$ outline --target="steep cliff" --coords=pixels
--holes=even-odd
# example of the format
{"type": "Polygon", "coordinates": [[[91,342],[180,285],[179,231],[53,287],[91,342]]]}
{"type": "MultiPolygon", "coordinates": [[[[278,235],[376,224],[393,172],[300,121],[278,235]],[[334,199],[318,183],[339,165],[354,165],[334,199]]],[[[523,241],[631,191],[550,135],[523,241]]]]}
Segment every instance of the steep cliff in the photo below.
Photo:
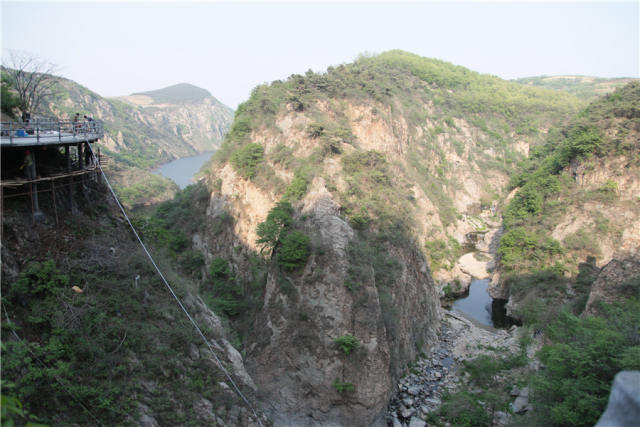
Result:
{"type": "Polygon", "coordinates": [[[515,314],[524,301],[542,298],[567,301],[577,299],[580,311],[586,304],[592,280],[586,280],[580,272],[579,263],[589,257],[595,257],[598,268],[612,261],[637,257],[640,250],[640,163],[639,158],[640,124],[640,83],[633,82],[596,101],[565,126],[551,131],[545,144],[538,149],[524,166],[524,172],[514,177],[510,185],[518,188],[506,211],[505,220],[507,231],[501,241],[500,251],[505,273],[491,292],[494,297],[510,297],[510,314],[515,314]]]}
{"type": "Polygon", "coordinates": [[[222,257],[246,283],[256,283],[250,256],[263,248],[257,242],[278,202],[292,203],[293,215],[273,248],[262,252],[267,261],[265,280],[253,287],[245,283],[243,293],[252,297],[252,308],[234,318],[244,337],[248,370],[259,387],[261,398],[280,425],[373,425],[381,423],[385,405],[408,361],[435,345],[439,319],[438,293],[428,263],[445,272],[454,268],[458,248],[467,233],[487,226],[476,216],[482,207],[497,202],[518,162],[527,156],[530,147],[542,141],[547,129],[585,104],[569,95],[522,87],[439,61],[394,51],[333,68],[322,74],[309,72],[255,88],[250,99],[239,107],[232,127],[202,183],[213,189],[206,227],[193,237],[195,246],[205,254],[208,266],[222,257]],[[290,269],[280,262],[289,244],[286,237],[295,234],[310,237],[308,254],[299,267],[290,269]],[[354,336],[362,345],[351,354],[342,354],[335,338],[354,336]]]}

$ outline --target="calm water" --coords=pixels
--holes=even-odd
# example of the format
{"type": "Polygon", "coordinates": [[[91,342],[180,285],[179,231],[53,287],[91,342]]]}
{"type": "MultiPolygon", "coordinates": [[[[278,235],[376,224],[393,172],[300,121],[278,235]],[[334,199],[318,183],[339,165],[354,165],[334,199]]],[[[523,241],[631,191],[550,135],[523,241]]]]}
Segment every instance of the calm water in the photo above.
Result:
{"type": "Polygon", "coordinates": [[[193,183],[192,178],[200,169],[205,162],[215,153],[212,151],[206,152],[194,156],[184,157],[165,164],[152,172],[171,179],[182,189],[193,183]]]}
{"type": "Polygon", "coordinates": [[[468,294],[463,295],[459,299],[455,300],[449,309],[453,312],[461,314],[474,319],[484,325],[502,329],[511,327],[514,324],[512,319],[506,316],[506,310],[504,307],[507,301],[505,300],[493,300],[487,292],[489,283],[489,279],[477,280],[479,279],[472,279],[468,294]]]}

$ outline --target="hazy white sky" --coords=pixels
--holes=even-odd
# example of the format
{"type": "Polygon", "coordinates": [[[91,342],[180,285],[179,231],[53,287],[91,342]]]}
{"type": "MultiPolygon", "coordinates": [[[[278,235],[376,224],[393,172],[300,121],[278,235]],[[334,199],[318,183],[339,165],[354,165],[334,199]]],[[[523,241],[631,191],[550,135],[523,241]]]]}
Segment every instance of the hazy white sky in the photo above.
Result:
{"type": "Polygon", "coordinates": [[[115,96],[156,89],[179,83],[190,83],[207,89],[222,102],[233,108],[246,99],[255,85],[309,70],[324,71],[329,66],[352,61],[360,53],[400,49],[421,55],[440,59],[507,79],[530,76],[571,74],[604,77],[640,77],[640,2],[501,2],[497,3],[427,2],[319,2],[242,3],[204,2],[189,3],[177,2],[92,2],[1,2],[2,48],[33,52],[65,67],[61,74],[104,96],[115,96]]]}

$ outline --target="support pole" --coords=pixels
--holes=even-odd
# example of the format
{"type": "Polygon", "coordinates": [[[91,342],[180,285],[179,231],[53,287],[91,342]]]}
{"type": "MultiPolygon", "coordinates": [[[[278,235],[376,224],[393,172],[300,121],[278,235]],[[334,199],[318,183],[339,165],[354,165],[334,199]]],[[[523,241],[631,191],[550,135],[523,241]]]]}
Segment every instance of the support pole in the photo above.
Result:
{"type": "MultiPolygon", "coordinates": [[[[84,171],[85,167],[84,162],[84,151],[83,153],[84,144],[79,142],[77,146],[78,150],[78,162],[80,171],[84,171]]],[[[82,175],[81,188],[81,194],[86,198],[85,188],[84,184],[84,175],[82,175]]]]}
{"type": "Polygon", "coordinates": [[[73,190],[74,192],[73,183],[73,178],[71,174],[71,164],[70,151],[70,147],[68,144],[65,148],[66,165],[68,177],[69,204],[69,208],[73,213],[74,209],[73,190]]]}
{"type": "Polygon", "coordinates": [[[56,222],[56,226],[60,225],[58,223],[57,208],[56,204],[55,185],[55,180],[53,179],[51,180],[53,199],[54,209],[56,222]]]}
{"type": "Polygon", "coordinates": [[[45,219],[43,214],[39,207],[38,194],[38,185],[35,180],[37,176],[35,150],[34,150],[32,154],[33,165],[32,166],[30,179],[32,180],[31,184],[32,198],[32,210],[34,221],[42,222],[45,219]]]}

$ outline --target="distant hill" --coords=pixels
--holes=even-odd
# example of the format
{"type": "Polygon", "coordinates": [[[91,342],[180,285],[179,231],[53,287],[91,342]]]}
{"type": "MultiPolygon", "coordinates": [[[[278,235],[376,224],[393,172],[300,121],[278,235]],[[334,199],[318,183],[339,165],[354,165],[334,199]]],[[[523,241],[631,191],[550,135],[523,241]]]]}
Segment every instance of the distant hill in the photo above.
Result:
{"type": "Polygon", "coordinates": [[[603,78],[584,76],[563,75],[559,76],[545,76],[529,77],[511,80],[514,83],[553,90],[565,91],[585,100],[591,100],[605,94],[610,93],[632,81],[637,81],[637,78],[603,78]]]}
{"type": "Polygon", "coordinates": [[[162,89],[124,97],[104,98],[71,80],[63,79],[61,83],[62,93],[46,101],[41,110],[42,115],[68,119],[76,113],[87,114],[104,121],[105,137],[100,143],[120,166],[113,168],[113,179],[121,195],[126,193],[131,205],[170,198],[175,190],[174,185],[166,180],[162,185],[158,185],[159,179],[146,170],[179,158],[217,149],[228,130],[233,118],[233,111],[213,97],[207,90],[186,84],[181,84],[162,89]],[[147,182],[153,191],[142,191],[147,182]]]}
{"type": "Polygon", "coordinates": [[[205,99],[212,96],[207,90],[187,83],[182,83],[160,89],[146,92],[133,93],[132,96],[139,95],[147,96],[152,98],[155,104],[169,104],[178,105],[192,103],[200,103],[205,99]]]}

